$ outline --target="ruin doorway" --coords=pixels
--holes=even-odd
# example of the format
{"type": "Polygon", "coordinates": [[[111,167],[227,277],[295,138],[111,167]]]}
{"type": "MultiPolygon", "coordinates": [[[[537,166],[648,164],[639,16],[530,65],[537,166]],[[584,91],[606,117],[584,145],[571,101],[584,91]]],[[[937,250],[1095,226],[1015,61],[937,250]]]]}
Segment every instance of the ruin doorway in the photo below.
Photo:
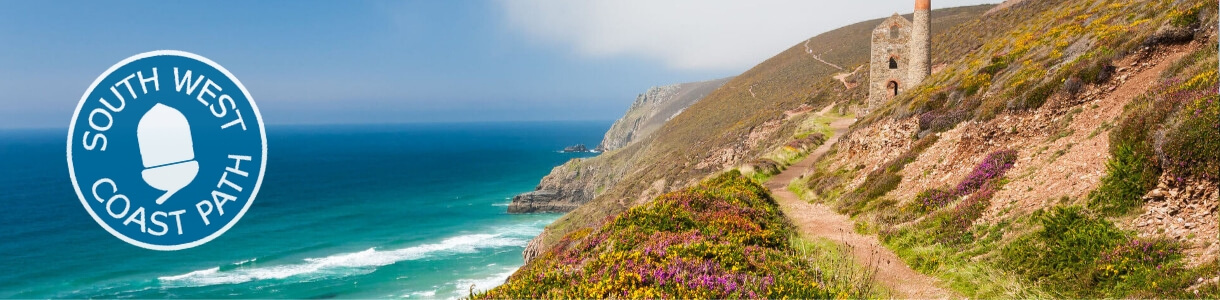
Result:
{"type": "Polygon", "coordinates": [[[890,91],[889,96],[894,97],[892,96],[897,96],[899,92],[899,87],[897,82],[895,81],[889,81],[886,86],[887,91],[890,91]]]}

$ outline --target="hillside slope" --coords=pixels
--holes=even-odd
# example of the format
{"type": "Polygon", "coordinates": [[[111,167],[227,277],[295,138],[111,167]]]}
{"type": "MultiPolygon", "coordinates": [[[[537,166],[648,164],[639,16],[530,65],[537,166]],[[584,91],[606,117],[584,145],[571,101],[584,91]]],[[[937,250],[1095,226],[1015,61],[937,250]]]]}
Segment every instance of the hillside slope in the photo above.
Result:
{"type": "MultiPolygon", "coordinates": [[[[624,148],[606,152],[594,158],[571,161],[554,169],[546,178],[558,178],[550,189],[562,191],[586,191],[577,195],[590,198],[563,199],[559,201],[583,204],[554,223],[527,247],[525,255],[528,259],[554,244],[566,233],[577,229],[595,226],[608,216],[613,216],[632,206],[646,202],[663,193],[697,183],[706,176],[731,168],[780,148],[801,133],[811,107],[822,107],[837,102],[840,112],[847,112],[865,96],[859,88],[847,89],[843,83],[831,77],[840,70],[815,59],[806,48],[805,40],[731,80],[665,124],[655,133],[624,148]]],[[[875,27],[882,19],[876,19],[822,34],[809,40],[808,48],[823,59],[841,66],[858,66],[867,62],[869,49],[868,35],[851,35],[852,30],[875,27]]],[[[950,28],[979,16],[992,5],[935,10],[933,28],[935,32],[950,32],[950,28]]],[[[867,78],[866,72],[857,72],[844,80],[857,81],[867,78]]],[[[934,35],[933,41],[948,44],[949,35],[934,35]]],[[[943,60],[948,56],[935,55],[934,62],[943,60]]],[[[957,46],[969,42],[951,42],[957,46]]]]}
{"type": "Polygon", "coordinates": [[[1216,7],[1213,1],[1082,1],[1026,0],[972,23],[969,32],[990,31],[982,45],[949,62],[924,83],[873,114],[860,119],[829,156],[793,186],[808,198],[852,217],[858,232],[875,235],[914,269],[935,276],[966,297],[1215,297],[1219,291],[1217,218],[1220,160],[1220,88],[1217,74],[1216,7]],[[1003,24],[1005,16],[1018,16],[1003,24]]]}
{"type": "MultiPolygon", "coordinates": [[[[789,187],[808,199],[850,217],[858,234],[874,235],[913,269],[939,279],[941,284],[966,297],[1077,298],[1116,297],[1220,297],[1220,263],[1217,259],[1217,204],[1220,198],[1220,78],[1217,74],[1216,6],[1210,1],[1024,0],[982,16],[976,15],[933,39],[934,73],[928,80],[856,122],[822,160],[789,187]]],[[[573,181],[596,184],[597,197],[556,222],[528,246],[526,256],[548,255],[562,234],[609,223],[615,215],[676,187],[692,185],[709,174],[736,167],[761,171],[753,176],[760,179],[806,156],[804,145],[821,143],[823,119],[807,112],[818,106],[849,116],[864,91],[851,83],[868,76],[857,71],[834,80],[836,68],[813,57],[830,60],[834,52],[813,48],[833,41],[820,40],[806,48],[803,42],[737,77],[664,126],[652,137],[594,159],[570,162],[565,170],[578,172],[573,181]]]]}
{"type": "Polygon", "coordinates": [[[612,125],[596,149],[602,152],[621,148],[632,142],[649,136],[658,129],[667,121],[671,119],[691,105],[732,78],[733,77],[706,81],[676,84],[651,88],[637,97],[625,114],[612,125]]]}
{"type": "Polygon", "coordinates": [[[507,283],[473,298],[500,299],[579,298],[597,299],[618,298],[641,298],[718,299],[795,297],[808,299],[839,297],[856,298],[879,297],[871,287],[868,272],[846,260],[814,256],[839,249],[809,243],[792,236],[793,227],[784,218],[775,202],[762,187],[735,171],[729,171],[692,187],[663,195],[648,204],[632,208],[595,229],[583,229],[568,235],[551,251],[537,258],[510,277],[507,283]]]}

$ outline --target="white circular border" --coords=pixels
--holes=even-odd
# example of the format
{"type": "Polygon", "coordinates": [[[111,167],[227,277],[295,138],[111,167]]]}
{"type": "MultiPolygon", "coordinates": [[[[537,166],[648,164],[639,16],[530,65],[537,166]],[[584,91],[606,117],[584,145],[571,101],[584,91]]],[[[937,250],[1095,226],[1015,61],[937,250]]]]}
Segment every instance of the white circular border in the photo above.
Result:
{"type": "Polygon", "coordinates": [[[72,183],[79,200],[96,222],[113,235],[130,244],[151,250],[170,251],[186,249],[201,245],[223,234],[241,219],[253,202],[259,191],[265,172],[267,157],[267,143],[265,129],[261,114],[251,95],[241,82],[225,68],[213,61],[193,53],[175,50],[156,50],[135,55],[127,58],[110,67],[94,81],[82,96],[75,110],[69,129],[67,140],[67,162],[72,183]],[[89,204],[81,190],[75,174],[72,157],[73,141],[75,127],[80,111],[91,93],[99,83],[119,68],[137,60],[157,56],[177,56],[193,59],[204,63],[220,71],[240,89],[246,98],[256,117],[262,142],[262,158],[259,174],[249,199],[237,215],[222,228],[210,235],[198,240],[183,244],[165,246],[145,243],[131,238],[118,232],[100,218],[89,204]]]}

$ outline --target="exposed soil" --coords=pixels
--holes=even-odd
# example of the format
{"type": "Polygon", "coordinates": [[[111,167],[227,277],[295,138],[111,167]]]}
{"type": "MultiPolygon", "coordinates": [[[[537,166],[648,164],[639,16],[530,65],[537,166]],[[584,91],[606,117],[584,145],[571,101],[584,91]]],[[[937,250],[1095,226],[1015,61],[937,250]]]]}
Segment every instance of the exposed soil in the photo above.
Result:
{"type": "MultiPolygon", "coordinates": [[[[1108,129],[1117,121],[1125,105],[1157,83],[1160,73],[1172,63],[1195,49],[1199,45],[1183,45],[1129,57],[1116,63],[1120,68],[1109,83],[1090,87],[1074,98],[1060,94],[1051,98],[1043,108],[1029,112],[1005,114],[986,122],[969,121],[939,135],[940,139],[900,172],[904,181],[886,197],[907,200],[926,188],[949,187],[958,182],[990,152],[1006,149],[1018,150],[1018,161],[1008,174],[1011,182],[995,195],[991,205],[977,222],[984,223],[994,222],[1011,214],[1025,214],[1038,208],[1054,205],[1064,197],[1076,203],[1083,202],[1105,174],[1105,164],[1109,157],[1108,129]]],[[[832,124],[837,134],[807,158],[774,177],[766,184],[789,217],[805,235],[826,238],[848,244],[857,260],[863,262],[879,260],[878,282],[895,290],[898,297],[935,298],[954,297],[952,293],[936,286],[936,280],[911,269],[873,237],[854,233],[852,220],[823,205],[806,203],[787,189],[788,182],[811,168],[819,158],[837,142],[848,124],[832,124]]],[[[1216,256],[1220,243],[1206,240],[1216,234],[1216,196],[1212,185],[1191,185],[1159,188],[1142,216],[1124,223],[1145,235],[1163,235],[1187,242],[1188,261],[1193,264],[1216,256]]],[[[848,190],[860,184],[868,172],[899,155],[912,145],[911,136],[918,130],[914,118],[900,120],[882,120],[864,128],[858,128],[851,138],[838,147],[842,161],[831,164],[831,169],[867,166],[847,186],[848,190]]]]}
{"type": "Polygon", "coordinates": [[[894,292],[896,298],[947,298],[956,296],[951,292],[938,287],[935,279],[915,271],[908,266],[894,253],[881,245],[876,237],[858,234],[853,231],[853,223],[847,216],[839,214],[824,205],[805,202],[787,188],[790,182],[811,169],[816,162],[837,142],[855,120],[851,119],[842,119],[831,123],[830,126],[835,132],[834,136],[824,144],[815,150],[805,159],[791,166],[764,184],[779,203],[784,213],[798,228],[802,236],[824,238],[847,245],[856,261],[864,265],[874,265],[878,268],[875,279],[878,283],[885,286],[894,292]]]}
{"type": "Polygon", "coordinates": [[[1158,186],[1144,197],[1147,202],[1141,215],[1124,226],[1132,228],[1143,237],[1163,236],[1181,242],[1186,254],[1185,260],[1190,267],[1213,260],[1220,256],[1220,241],[1216,241],[1220,231],[1217,215],[1217,207],[1220,200],[1220,186],[1215,182],[1189,180],[1179,183],[1167,174],[1160,179],[1158,186]]]}

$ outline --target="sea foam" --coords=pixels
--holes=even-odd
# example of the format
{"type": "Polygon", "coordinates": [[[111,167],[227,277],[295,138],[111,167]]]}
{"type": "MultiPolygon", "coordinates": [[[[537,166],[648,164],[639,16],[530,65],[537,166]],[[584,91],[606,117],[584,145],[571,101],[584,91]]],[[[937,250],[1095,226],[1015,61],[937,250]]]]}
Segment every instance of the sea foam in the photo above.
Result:
{"type": "Polygon", "coordinates": [[[178,275],[157,277],[162,287],[194,287],[227,284],[235,284],[261,280],[272,280],[299,277],[306,279],[342,277],[370,273],[378,267],[400,262],[447,255],[475,253],[483,249],[490,249],[525,246],[531,237],[541,232],[541,225],[533,223],[520,223],[501,227],[493,233],[465,234],[451,237],[435,243],[422,244],[394,250],[380,250],[372,248],[357,252],[343,253],[317,258],[306,258],[301,263],[259,267],[251,267],[222,270],[219,266],[178,275]]]}

